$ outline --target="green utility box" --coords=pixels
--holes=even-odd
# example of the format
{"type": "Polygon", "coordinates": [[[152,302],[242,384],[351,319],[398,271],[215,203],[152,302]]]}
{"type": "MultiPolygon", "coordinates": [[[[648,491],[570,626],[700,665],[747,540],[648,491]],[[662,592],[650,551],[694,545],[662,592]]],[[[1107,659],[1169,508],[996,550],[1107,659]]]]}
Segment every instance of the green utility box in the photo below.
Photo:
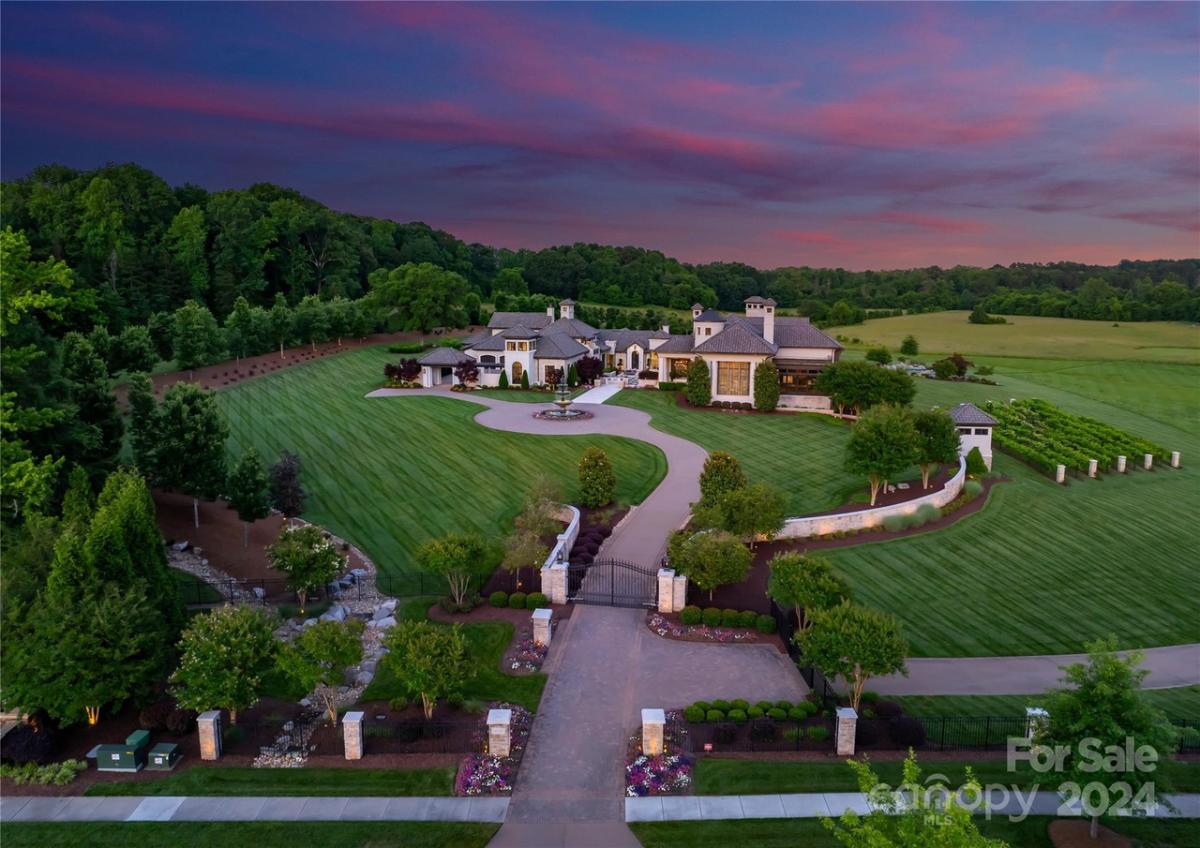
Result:
{"type": "Polygon", "coordinates": [[[156,745],[150,752],[147,766],[147,770],[173,770],[180,758],[177,744],[163,742],[156,745]]]}
{"type": "Polygon", "coordinates": [[[123,745],[112,744],[97,746],[96,751],[97,770],[102,771],[136,772],[145,766],[149,739],[149,731],[139,730],[131,734],[123,745]]]}

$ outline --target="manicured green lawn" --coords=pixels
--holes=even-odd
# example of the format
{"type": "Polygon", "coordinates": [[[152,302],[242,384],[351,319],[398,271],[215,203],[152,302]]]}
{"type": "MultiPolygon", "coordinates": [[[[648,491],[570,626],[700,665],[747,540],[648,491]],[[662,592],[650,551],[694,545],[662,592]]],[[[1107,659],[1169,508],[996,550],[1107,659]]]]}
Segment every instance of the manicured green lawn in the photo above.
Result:
{"type": "MultiPolygon", "coordinates": [[[[752,819],[646,823],[634,823],[629,826],[645,848],[726,848],[730,845],[744,845],[756,848],[836,848],[842,844],[817,819],[752,819]]],[[[1103,822],[1110,828],[1134,839],[1135,848],[1197,848],[1200,844],[1200,830],[1194,820],[1122,819],[1103,822]]],[[[1003,840],[1012,848],[1053,848],[1047,830],[1053,819],[1049,817],[1030,817],[1021,822],[1010,822],[1005,819],[978,820],[979,829],[987,837],[1003,840]]]]}
{"type": "MultiPolygon", "coordinates": [[[[513,625],[503,622],[489,622],[462,625],[468,644],[468,655],[476,673],[463,690],[465,700],[483,702],[498,700],[517,703],[535,712],[547,680],[545,673],[536,673],[525,676],[511,676],[502,672],[498,666],[513,635],[513,625]]],[[[362,695],[363,701],[384,700],[408,696],[394,676],[389,655],[380,662],[375,678],[362,695]]]]}
{"type": "MultiPolygon", "coordinates": [[[[950,716],[1023,716],[1026,707],[1037,704],[1040,694],[1024,695],[982,696],[910,696],[889,698],[900,703],[908,715],[927,717],[950,716]]],[[[1192,718],[1200,720],[1200,685],[1168,689],[1146,690],[1145,695],[1152,704],[1173,718],[1192,718]]]]}
{"type": "MultiPolygon", "coordinates": [[[[697,761],[695,772],[695,794],[703,795],[752,794],[860,791],[854,773],[844,762],[787,762],[705,757],[697,761]]],[[[1049,789],[1063,782],[1054,774],[1040,775],[1021,762],[1015,772],[1008,772],[1005,757],[921,762],[922,780],[933,774],[942,775],[951,786],[960,786],[966,781],[965,770],[969,765],[980,783],[1030,786],[1044,783],[1049,789]]],[[[1170,760],[1159,764],[1162,772],[1170,781],[1174,792],[1200,792],[1200,763],[1170,760]]],[[[871,763],[879,780],[894,786],[902,782],[902,761],[892,760],[871,763]]]]}
{"type": "Polygon", "coordinates": [[[1018,316],[1005,316],[1010,323],[1005,325],[974,325],[967,322],[967,311],[950,311],[870,320],[860,325],[829,328],[826,333],[860,339],[860,348],[884,344],[895,354],[903,338],[912,333],[919,341],[922,359],[930,360],[930,354],[960,352],[967,354],[1075,359],[1135,360],[1200,364],[1200,335],[1195,328],[1181,322],[1129,322],[1114,326],[1113,322],[1018,316]]]}
{"type": "Polygon", "coordinates": [[[247,848],[296,848],[302,844],[325,848],[484,848],[500,827],[492,824],[394,821],[390,822],[153,822],[5,823],[4,829],[5,848],[132,848],[247,848]]]}
{"type": "Polygon", "coordinates": [[[866,488],[866,482],[843,471],[844,451],[849,434],[848,425],[829,417],[805,414],[771,416],[727,414],[689,410],[678,406],[675,392],[647,390],[621,390],[607,402],[650,413],[655,428],[690,440],[710,450],[725,450],[737,456],[751,482],[766,482],[788,494],[791,515],[799,515],[841,506],[853,493],[866,488]]]}
{"type": "Polygon", "coordinates": [[[415,549],[425,540],[455,530],[474,530],[494,539],[507,531],[533,475],[540,472],[560,480],[569,499],[576,497],[578,460],[586,446],[604,447],[615,465],[618,500],[638,503],[653,489],[665,474],[665,458],[657,448],[632,440],[593,436],[530,436],[486,429],[472,420],[482,407],[466,401],[437,397],[365,398],[366,393],[381,385],[383,364],[396,358],[381,347],[352,351],[221,390],[217,395],[230,422],[233,453],[252,445],[271,463],[284,448],[299,453],[303,464],[302,481],[310,496],[303,516],[330,529],[368,551],[384,574],[412,573],[415,549]]]}
{"type": "Polygon", "coordinates": [[[198,766],[154,781],[130,781],[98,783],[89,788],[86,795],[119,796],[157,795],[162,796],[448,796],[453,794],[455,770],[451,768],[386,769],[346,768],[260,769],[252,768],[198,766]]]}

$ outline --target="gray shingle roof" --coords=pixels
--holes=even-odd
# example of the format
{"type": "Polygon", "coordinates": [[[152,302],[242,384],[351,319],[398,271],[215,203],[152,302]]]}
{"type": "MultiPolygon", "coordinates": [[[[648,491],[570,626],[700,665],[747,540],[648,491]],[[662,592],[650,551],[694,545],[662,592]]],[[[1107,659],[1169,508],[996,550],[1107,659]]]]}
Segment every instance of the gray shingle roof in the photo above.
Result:
{"type": "Polygon", "coordinates": [[[574,338],[594,338],[598,332],[596,328],[578,319],[568,319],[560,318],[541,329],[543,333],[563,332],[574,338]]]}
{"type": "Polygon", "coordinates": [[[744,303],[753,303],[758,304],[765,303],[765,299],[760,296],[755,295],[745,299],[744,303]]]}
{"type": "Polygon", "coordinates": [[[417,362],[422,365],[439,366],[454,366],[475,361],[470,356],[456,349],[448,347],[435,347],[420,357],[417,362]]]}
{"type": "Polygon", "coordinates": [[[615,350],[624,351],[636,343],[644,349],[649,349],[649,339],[669,338],[669,334],[665,334],[660,330],[655,331],[643,330],[632,330],[623,328],[621,329],[612,329],[599,331],[599,338],[604,341],[613,341],[615,350]]]}
{"type": "Polygon", "coordinates": [[[714,322],[723,323],[727,320],[725,316],[714,309],[710,308],[705,310],[698,316],[694,318],[694,321],[705,322],[714,322]]]}
{"type": "Polygon", "coordinates": [[[537,335],[530,327],[523,325],[517,325],[504,330],[500,335],[506,339],[529,339],[533,338],[537,335]]]}
{"type": "Polygon", "coordinates": [[[658,353],[689,353],[693,351],[693,337],[689,334],[683,335],[670,335],[666,342],[654,349],[658,353]]]}
{"type": "Polygon", "coordinates": [[[775,345],[767,342],[762,336],[744,322],[731,322],[720,332],[695,346],[694,350],[698,353],[757,354],[774,355],[777,350],[775,345]]]}
{"type": "Polygon", "coordinates": [[[569,359],[587,353],[587,348],[565,333],[560,332],[543,335],[537,339],[535,359],[569,359]]]}
{"type": "Polygon", "coordinates": [[[993,427],[998,424],[997,420],[970,402],[961,404],[949,410],[949,414],[956,424],[966,426],[980,426],[993,427]]]}
{"type": "Polygon", "coordinates": [[[504,334],[494,334],[467,346],[469,349],[477,351],[502,351],[506,349],[504,334]]]}
{"type": "MultiPolygon", "coordinates": [[[[842,345],[811,324],[808,318],[794,317],[777,317],[775,321],[774,340],[777,347],[842,349],[842,345]]],[[[763,317],[755,317],[729,316],[732,321],[748,325],[758,335],[762,336],[763,317]]]]}
{"type": "Polygon", "coordinates": [[[523,326],[535,329],[539,329],[551,323],[554,319],[544,313],[530,312],[494,312],[489,320],[488,327],[494,329],[504,329],[519,326],[523,326]]]}

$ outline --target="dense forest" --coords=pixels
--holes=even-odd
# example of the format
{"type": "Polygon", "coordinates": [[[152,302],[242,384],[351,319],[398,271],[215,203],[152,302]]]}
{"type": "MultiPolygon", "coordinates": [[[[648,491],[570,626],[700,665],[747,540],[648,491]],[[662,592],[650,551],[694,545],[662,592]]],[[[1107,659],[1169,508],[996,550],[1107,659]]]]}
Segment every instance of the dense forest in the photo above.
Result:
{"type": "Polygon", "coordinates": [[[1200,260],[1127,261],[1111,267],[1062,263],[853,272],[840,269],[793,267],[762,270],[740,263],[687,264],[649,249],[582,244],[514,251],[467,243],[420,223],[402,223],[335,212],[291,189],[266,184],[213,193],[193,185],[173,187],[148,170],[126,163],[83,172],[52,164],[37,169],[24,179],[4,184],[0,201],[0,223],[27,236],[33,260],[64,260],[81,288],[94,293],[95,313],[69,329],[89,332],[92,320],[116,335],[129,324],[146,324],[155,313],[171,313],[190,299],[207,306],[220,321],[243,296],[249,305],[269,308],[279,294],[293,307],[307,297],[356,299],[368,292],[372,271],[425,262],[458,275],[481,302],[493,301],[497,293],[562,297],[621,306],[686,308],[694,302],[737,310],[746,296],[772,296],[783,307],[828,324],[871,308],[922,311],[972,308],[981,303],[988,312],[1113,320],[1200,320],[1200,260]],[[829,314],[840,301],[844,303],[841,315],[829,314]]]}

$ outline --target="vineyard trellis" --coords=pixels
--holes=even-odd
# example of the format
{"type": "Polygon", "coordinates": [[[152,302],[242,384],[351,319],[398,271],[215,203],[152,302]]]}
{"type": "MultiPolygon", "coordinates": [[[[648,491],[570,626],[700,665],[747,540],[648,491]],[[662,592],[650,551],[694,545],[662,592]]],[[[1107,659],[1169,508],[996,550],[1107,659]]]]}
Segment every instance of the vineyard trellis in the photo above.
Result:
{"type": "Polygon", "coordinates": [[[1159,460],[1166,460],[1169,452],[1162,446],[1095,419],[1068,413],[1042,400],[1026,399],[1007,403],[988,403],[987,410],[999,423],[993,436],[997,446],[1043,472],[1053,474],[1057,465],[1061,464],[1072,470],[1086,472],[1091,459],[1097,460],[1101,470],[1111,469],[1116,463],[1118,456],[1140,457],[1144,454],[1152,454],[1159,460]]]}

